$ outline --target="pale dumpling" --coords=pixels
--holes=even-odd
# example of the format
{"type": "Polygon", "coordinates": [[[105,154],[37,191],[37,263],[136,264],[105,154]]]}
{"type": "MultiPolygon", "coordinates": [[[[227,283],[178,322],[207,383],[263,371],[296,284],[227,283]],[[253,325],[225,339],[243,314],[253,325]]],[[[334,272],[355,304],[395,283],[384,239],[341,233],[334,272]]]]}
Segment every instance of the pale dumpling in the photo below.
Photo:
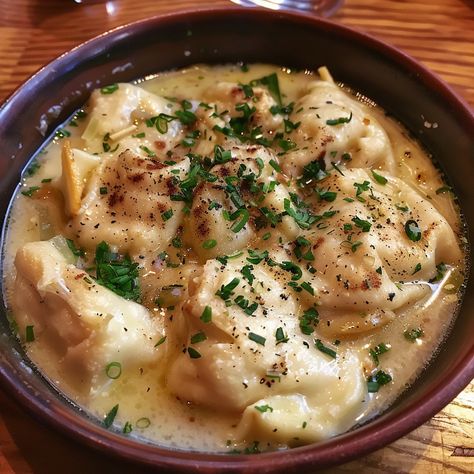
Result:
{"type": "Polygon", "coordinates": [[[18,250],[15,261],[17,273],[13,303],[16,319],[20,331],[23,335],[27,325],[34,326],[35,340],[51,350],[68,379],[68,372],[72,381],[86,389],[96,387],[98,383],[105,382],[105,366],[111,362],[119,362],[123,370],[132,371],[149,364],[159,362],[161,352],[153,348],[164,332],[162,321],[152,318],[146,308],[132,301],[128,301],[95,282],[88,274],[71,263],[74,257],[65,250],[66,246],[53,240],[28,243],[18,250]]]}
{"type": "Polygon", "coordinates": [[[171,195],[178,193],[177,179],[184,180],[189,168],[189,160],[186,159],[174,165],[167,165],[154,159],[137,156],[127,150],[118,156],[107,159],[98,167],[88,185],[88,191],[83,200],[79,213],[72,219],[69,227],[79,244],[87,248],[93,248],[102,241],[116,247],[120,252],[137,254],[151,252],[159,252],[165,249],[168,243],[175,234],[182,220],[184,202],[171,200],[171,195]]]}
{"type": "MultiPolygon", "coordinates": [[[[336,320],[335,325],[347,326],[348,332],[357,332],[370,329],[389,322],[394,316],[393,311],[421,300],[425,296],[431,294],[431,289],[425,282],[436,276],[438,263],[457,264],[462,256],[455,233],[444,218],[429,201],[404,182],[385,173],[376,175],[383,184],[377,181],[371,171],[363,169],[342,169],[343,175],[335,173],[315,187],[320,196],[332,198],[330,202],[313,197],[313,213],[322,217],[321,221],[303,234],[311,244],[311,263],[316,271],[312,274],[304,269],[302,279],[307,279],[315,289],[314,297],[303,291],[302,298],[308,301],[316,300],[322,312],[336,320]],[[410,222],[419,228],[418,240],[412,241],[406,231],[410,222]],[[336,322],[351,313],[355,315],[351,321],[336,322]]],[[[298,263],[303,267],[307,261],[300,259],[298,263]]]]}
{"type": "Polygon", "coordinates": [[[132,149],[135,153],[147,156],[153,154],[167,151],[182,136],[182,126],[177,119],[167,122],[166,133],[159,132],[153,122],[147,124],[147,120],[155,118],[162,114],[172,117],[177,105],[164,98],[151,93],[131,84],[118,83],[112,93],[104,93],[104,89],[97,89],[92,93],[89,104],[90,113],[87,118],[87,124],[82,136],[86,146],[86,151],[93,153],[101,153],[105,151],[112,153],[116,151],[120,153],[127,149],[132,149]]]}
{"type": "Polygon", "coordinates": [[[354,99],[350,97],[334,83],[329,81],[313,81],[308,87],[307,93],[294,105],[294,112],[290,116],[292,122],[300,125],[287,136],[296,144],[295,150],[288,152],[282,165],[283,169],[289,176],[298,177],[302,175],[304,167],[311,161],[317,159],[324,160],[327,169],[332,168],[332,163],[346,162],[349,167],[379,167],[393,174],[396,168],[390,141],[386,133],[375,117],[369,113],[354,99]]]}
{"type": "Polygon", "coordinates": [[[245,252],[245,257],[229,259],[226,265],[214,260],[208,261],[203,269],[202,275],[194,278],[189,300],[182,309],[189,330],[183,339],[183,352],[171,366],[167,381],[169,389],[182,399],[221,410],[244,412],[240,435],[245,438],[248,432],[259,432],[267,439],[289,442],[299,433],[303,420],[308,424],[307,439],[314,441],[332,435],[349,426],[355,414],[362,410],[366,390],[361,363],[357,356],[343,352],[333,358],[317,349],[312,338],[301,332],[298,321],[303,310],[285,284],[281,269],[263,263],[251,265],[246,258],[252,254],[245,252]],[[273,416],[255,409],[256,405],[271,405],[275,402],[275,415],[281,410],[288,410],[288,418],[273,416]],[[205,311],[211,312],[211,319],[206,322],[205,311]],[[317,409],[310,414],[306,406],[317,409]],[[339,384],[342,377],[345,384],[339,384]],[[249,273],[242,269],[246,266],[249,273]]]}

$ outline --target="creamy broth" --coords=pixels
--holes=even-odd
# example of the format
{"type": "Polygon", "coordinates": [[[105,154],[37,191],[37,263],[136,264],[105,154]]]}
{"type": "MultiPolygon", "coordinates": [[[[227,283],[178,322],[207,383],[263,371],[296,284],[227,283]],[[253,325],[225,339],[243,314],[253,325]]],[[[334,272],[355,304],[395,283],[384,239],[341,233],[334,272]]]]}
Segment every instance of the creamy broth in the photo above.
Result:
{"type": "Polygon", "coordinates": [[[463,237],[459,213],[451,192],[424,150],[374,103],[335,84],[327,70],[299,71],[258,64],[247,66],[201,66],[159,74],[131,85],[119,84],[95,91],[89,103],[60,129],[27,170],[12,208],[5,245],[4,284],[7,303],[28,356],[54,385],[108,426],[132,437],[184,449],[221,452],[284,449],[338,435],[382,412],[410,385],[430,359],[452,323],[464,278],[463,237]]]}

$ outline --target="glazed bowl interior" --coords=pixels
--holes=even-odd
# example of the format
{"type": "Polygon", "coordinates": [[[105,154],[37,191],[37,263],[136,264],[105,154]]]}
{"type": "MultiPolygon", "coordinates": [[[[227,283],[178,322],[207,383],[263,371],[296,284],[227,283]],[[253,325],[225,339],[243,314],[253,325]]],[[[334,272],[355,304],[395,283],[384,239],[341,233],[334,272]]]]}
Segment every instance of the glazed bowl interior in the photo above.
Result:
{"type": "MultiPolygon", "coordinates": [[[[372,99],[407,127],[435,158],[455,190],[468,228],[474,227],[474,187],[468,178],[474,176],[474,117],[469,108],[444,84],[421,66],[403,54],[367,36],[323,20],[302,16],[257,10],[226,9],[183,13],[151,19],[120,28],[78,47],[42,69],[10,97],[0,110],[0,214],[4,216],[24,166],[51,131],[87,101],[92,89],[114,82],[129,81],[162,71],[203,63],[261,62],[313,70],[322,65],[327,65],[335,78],[372,99]],[[425,122],[438,124],[428,129],[425,122]]],[[[3,385],[26,407],[38,417],[82,441],[128,459],[164,468],[204,472],[218,472],[244,470],[248,472],[302,471],[344,462],[387,444],[425,422],[460,392],[474,376],[474,295],[471,276],[466,287],[463,303],[455,324],[432,363],[411,388],[386,412],[374,420],[350,432],[321,443],[284,452],[247,456],[236,456],[183,452],[137,442],[106,430],[55,391],[32,367],[8,327],[5,307],[1,307],[0,372],[3,385]]]]}

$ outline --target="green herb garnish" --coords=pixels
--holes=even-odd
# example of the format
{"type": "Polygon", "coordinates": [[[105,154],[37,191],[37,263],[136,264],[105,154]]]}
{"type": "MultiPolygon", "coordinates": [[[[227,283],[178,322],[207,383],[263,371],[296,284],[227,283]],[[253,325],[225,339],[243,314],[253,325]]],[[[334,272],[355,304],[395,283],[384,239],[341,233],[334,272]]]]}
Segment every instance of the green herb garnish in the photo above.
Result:
{"type": "Polygon", "coordinates": [[[419,226],[417,222],[413,220],[408,220],[405,224],[405,230],[406,234],[411,241],[416,242],[420,240],[421,240],[422,234],[422,233],[419,226]]]}
{"type": "Polygon", "coordinates": [[[248,334],[248,338],[254,342],[255,342],[260,345],[265,346],[266,338],[257,334],[253,333],[254,332],[249,332],[248,334]]]}
{"type": "Polygon", "coordinates": [[[117,404],[108,412],[103,422],[105,427],[108,428],[112,425],[114,421],[118,411],[119,407],[119,405],[117,404]]]}
{"type": "Polygon", "coordinates": [[[100,92],[105,95],[114,93],[115,91],[119,89],[119,85],[116,83],[100,88],[100,92]]]}
{"type": "Polygon", "coordinates": [[[318,350],[333,358],[336,358],[337,354],[337,352],[330,348],[326,346],[322,343],[320,339],[316,339],[315,341],[315,345],[318,350]]]}
{"type": "Polygon", "coordinates": [[[118,379],[120,376],[122,372],[122,367],[120,362],[111,362],[106,366],[105,371],[107,376],[111,379],[118,379]]]}

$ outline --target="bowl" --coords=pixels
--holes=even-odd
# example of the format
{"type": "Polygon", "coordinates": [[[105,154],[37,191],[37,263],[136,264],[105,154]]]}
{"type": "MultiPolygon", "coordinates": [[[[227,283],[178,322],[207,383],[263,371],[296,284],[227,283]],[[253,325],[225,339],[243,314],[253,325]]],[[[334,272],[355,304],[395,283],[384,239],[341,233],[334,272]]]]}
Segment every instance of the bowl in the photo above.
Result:
{"type": "MultiPolygon", "coordinates": [[[[364,34],[325,20],[292,13],[227,8],[191,11],[152,18],[121,27],[85,43],[60,57],[40,70],[21,86],[0,108],[0,214],[4,216],[25,164],[53,130],[85,102],[93,89],[113,82],[130,81],[160,71],[183,67],[197,63],[266,62],[302,69],[313,69],[326,64],[336,78],[375,101],[404,125],[433,155],[455,190],[468,228],[474,228],[474,188],[469,177],[474,176],[474,116],[472,110],[442,81],[421,65],[400,51],[364,34]],[[426,122],[439,124],[437,128],[427,128],[426,122]]],[[[187,452],[134,441],[104,428],[59,393],[37,372],[8,328],[5,306],[1,306],[0,337],[0,377],[2,387],[37,417],[80,442],[127,460],[166,470],[190,472],[246,472],[250,473],[301,472],[343,463],[388,444],[422,424],[449,403],[474,377],[474,295],[472,274],[467,281],[463,303],[456,321],[433,361],[413,385],[388,409],[375,419],[349,432],[323,442],[286,451],[249,455],[231,455],[187,452]]]]}

